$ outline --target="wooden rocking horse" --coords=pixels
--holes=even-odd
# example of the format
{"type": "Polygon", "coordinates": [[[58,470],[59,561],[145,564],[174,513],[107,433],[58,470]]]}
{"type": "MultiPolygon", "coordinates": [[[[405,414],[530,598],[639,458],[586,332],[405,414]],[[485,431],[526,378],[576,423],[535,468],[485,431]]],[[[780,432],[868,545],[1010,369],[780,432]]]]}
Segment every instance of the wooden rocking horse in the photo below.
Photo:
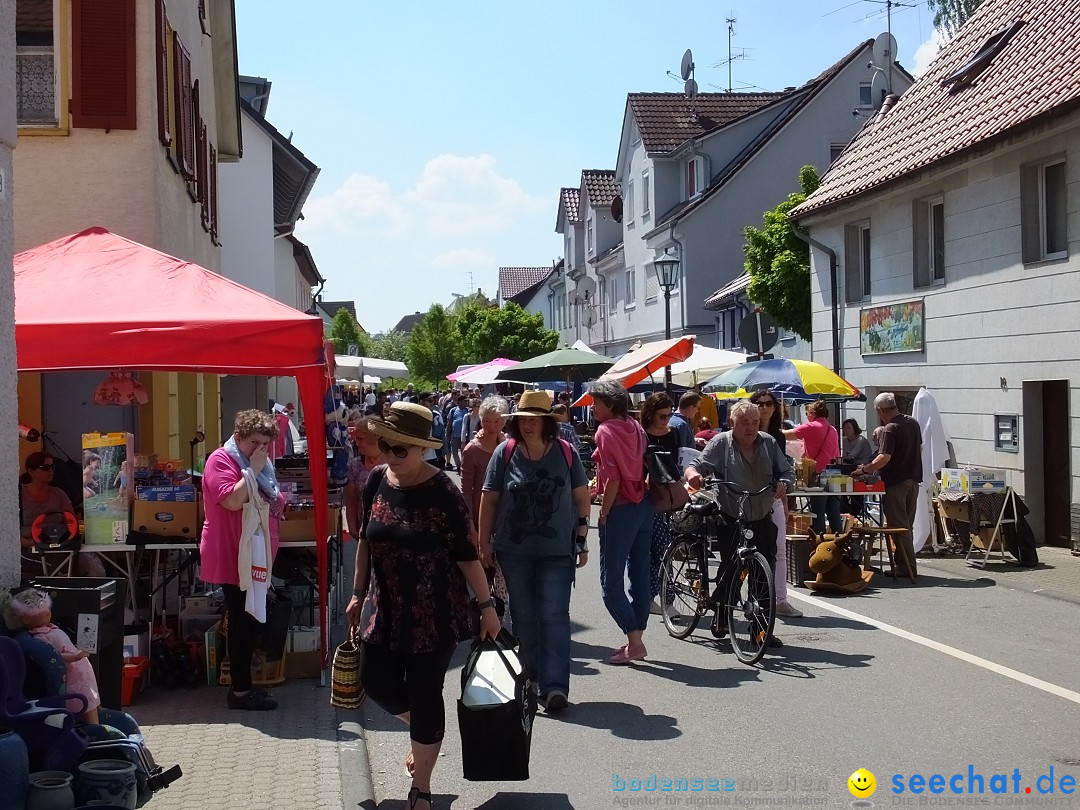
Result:
{"type": "Polygon", "coordinates": [[[864,571],[858,559],[852,555],[851,543],[852,533],[850,529],[842,534],[817,534],[811,529],[808,533],[810,541],[816,545],[809,561],[809,567],[816,575],[815,581],[806,581],[805,585],[811,590],[851,594],[862,590],[870,581],[873,576],[873,571],[864,571]]]}

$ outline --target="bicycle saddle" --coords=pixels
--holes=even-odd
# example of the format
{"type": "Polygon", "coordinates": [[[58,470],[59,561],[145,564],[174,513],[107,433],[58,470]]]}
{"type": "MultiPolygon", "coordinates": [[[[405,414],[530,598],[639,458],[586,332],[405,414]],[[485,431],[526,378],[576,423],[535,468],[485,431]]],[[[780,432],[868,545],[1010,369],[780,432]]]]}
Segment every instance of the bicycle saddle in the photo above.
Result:
{"type": "Polygon", "coordinates": [[[716,501],[711,498],[705,497],[698,497],[695,495],[685,508],[692,513],[696,515],[710,515],[718,511],[719,507],[716,501]]]}

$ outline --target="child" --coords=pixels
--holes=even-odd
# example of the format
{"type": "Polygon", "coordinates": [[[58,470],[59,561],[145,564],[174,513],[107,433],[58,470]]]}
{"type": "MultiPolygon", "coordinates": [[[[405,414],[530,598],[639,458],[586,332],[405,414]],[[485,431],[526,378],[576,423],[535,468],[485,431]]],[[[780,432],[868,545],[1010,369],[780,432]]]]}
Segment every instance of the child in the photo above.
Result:
{"type": "MultiPolygon", "coordinates": [[[[89,653],[76,647],[64,631],[51,622],[51,597],[44,591],[28,589],[13,595],[7,591],[0,592],[0,604],[7,627],[12,630],[23,630],[50,643],[59,653],[66,666],[67,674],[67,692],[82,694],[88,700],[88,707],[81,719],[87,724],[97,724],[100,701],[95,672],[88,659],[89,653]]],[[[74,701],[69,701],[69,707],[81,705],[74,701]]]]}

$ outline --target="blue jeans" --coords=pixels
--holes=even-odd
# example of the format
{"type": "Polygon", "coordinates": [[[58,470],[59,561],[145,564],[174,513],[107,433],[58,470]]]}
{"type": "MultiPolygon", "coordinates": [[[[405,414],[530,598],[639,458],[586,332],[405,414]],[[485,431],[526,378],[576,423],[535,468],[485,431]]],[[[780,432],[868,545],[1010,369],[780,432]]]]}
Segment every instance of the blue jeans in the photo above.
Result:
{"type": "Polygon", "coordinates": [[[823,500],[823,508],[816,508],[816,514],[811,526],[815,533],[824,534],[826,526],[826,517],[833,533],[840,533],[843,529],[843,520],[841,512],[841,495],[831,495],[821,499],[815,499],[814,507],[818,507],[818,503],[823,500]]]}
{"type": "Polygon", "coordinates": [[[507,585],[512,631],[519,641],[522,659],[537,683],[539,693],[544,696],[556,689],[569,696],[571,634],[569,609],[575,573],[575,558],[568,553],[557,557],[537,557],[500,551],[496,553],[507,585]]]}
{"type": "Polygon", "coordinates": [[[599,526],[600,564],[600,577],[604,604],[623,633],[646,630],[652,596],[650,585],[650,554],[652,541],[654,508],[647,497],[639,504],[627,503],[612,507],[604,525],[599,526]],[[626,592],[624,571],[629,576],[629,599],[626,592]]]}

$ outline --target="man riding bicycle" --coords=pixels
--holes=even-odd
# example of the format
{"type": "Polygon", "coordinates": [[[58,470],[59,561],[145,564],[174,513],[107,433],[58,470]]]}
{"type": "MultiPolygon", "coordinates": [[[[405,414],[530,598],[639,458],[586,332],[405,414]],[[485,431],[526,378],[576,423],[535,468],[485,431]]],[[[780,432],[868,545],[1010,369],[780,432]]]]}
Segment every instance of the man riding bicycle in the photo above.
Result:
{"type": "MultiPolygon", "coordinates": [[[[771,567],[775,565],[777,529],[770,516],[778,498],[783,499],[795,483],[790,463],[771,436],[758,430],[759,422],[758,406],[741,399],[730,408],[731,430],[717,435],[704,448],[701,459],[685,469],[683,478],[691,487],[702,488],[705,476],[716,477],[749,492],[756,492],[772,483],[773,489],[748,499],[745,507],[748,520],[754,533],[754,545],[771,567]]],[[[720,511],[733,519],[739,516],[740,494],[726,487],[719,487],[716,496],[720,511]]],[[[730,534],[721,538],[721,552],[725,559],[737,546],[738,538],[730,534]]],[[[724,619],[717,611],[713,630],[722,632],[724,619]]],[[[727,593],[728,581],[721,581],[716,594],[727,593]]],[[[774,647],[783,646],[778,639],[770,638],[767,644],[774,647]]]]}

